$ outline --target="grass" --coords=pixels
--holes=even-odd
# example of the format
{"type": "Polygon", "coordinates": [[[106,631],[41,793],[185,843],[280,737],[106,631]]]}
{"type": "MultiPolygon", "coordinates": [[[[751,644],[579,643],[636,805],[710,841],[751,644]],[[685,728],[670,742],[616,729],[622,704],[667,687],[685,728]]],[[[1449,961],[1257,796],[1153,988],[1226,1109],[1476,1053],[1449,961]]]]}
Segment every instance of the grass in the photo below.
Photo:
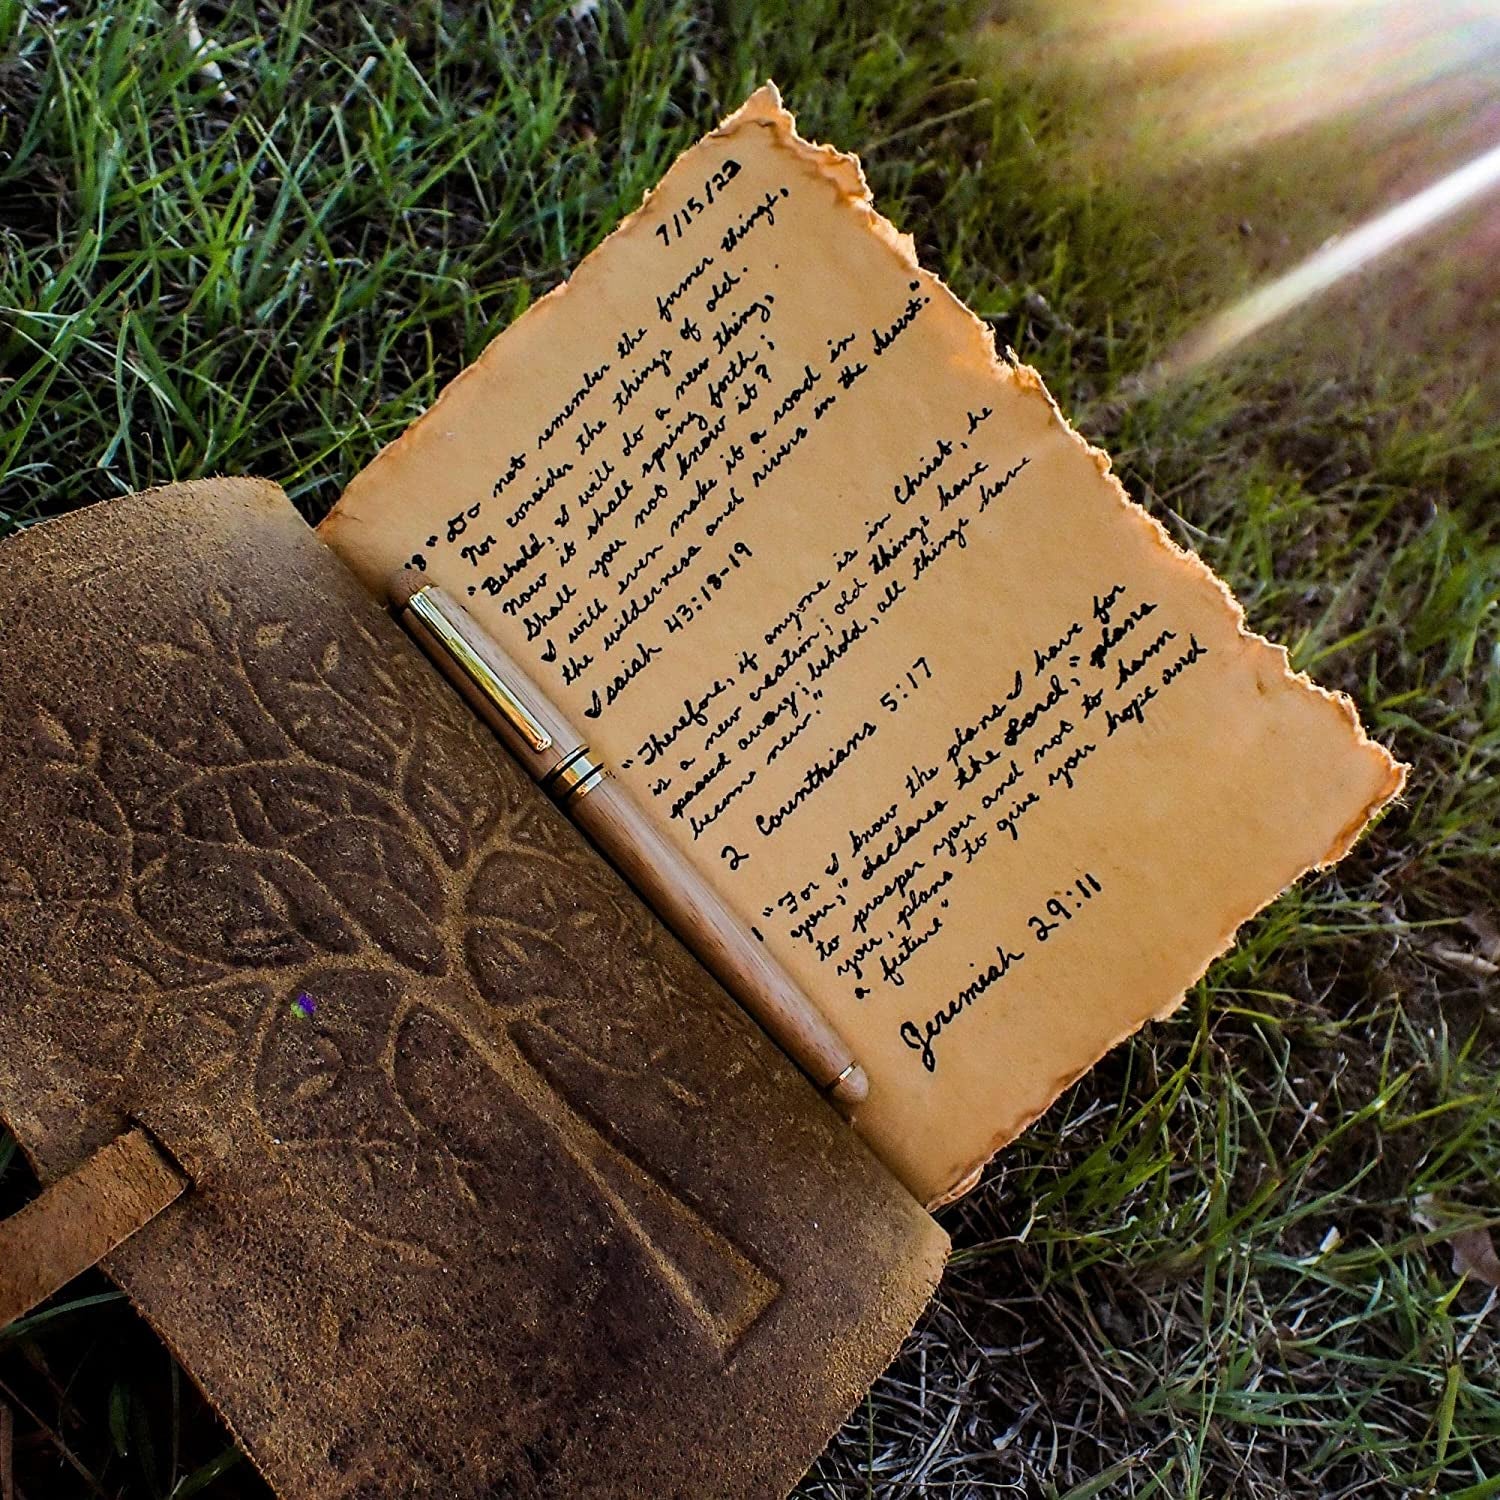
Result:
{"type": "MultiPolygon", "coordinates": [[[[1493,373],[1480,360],[1500,318],[1494,283],[1476,279],[1472,215],[1420,252],[1227,362],[1140,399],[1128,383],[1211,308],[1469,147],[1457,116],[1336,122],[1226,159],[1171,150],[1121,82],[1060,59],[1046,17],[1016,4],[985,17],[919,0],[600,3],[598,10],[374,3],[204,6],[199,17],[235,102],[221,102],[166,4],[129,0],[98,9],[0,0],[0,530],[172,477],[251,472],[278,478],[310,517],[531,299],[563,277],[687,144],[766,75],[776,76],[807,133],[861,151],[881,206],[1114,456],[1127,486],[1232,583],[1256,627],[1289,645],[1295,664],[1355,696],[1370,728],[1414,765],[1408,796],[1336,871],[1308,882],[1253,923],[1177,1014],[1111,1055],[1001,1158],[978,1191],[943,1215],[957,1250],[939,1298],[897,1363],[802,1485],[801,1496],[1500,1496],[1500,1375],[1494,1292],[1452,1266],[1452,1228],[1500,1223],[1500,1040],[1494,1018],[1500,849],[1500,455],[1493,373]]],[[[98,1275],[0,1337],[0,1469],[13,1428],[15,1496],[232,1497],[265,1493],[168,1356],[98,1275]]],[[[9,1141],[0,1142],[0,1211],[16,1207],[35,1187],[9,1141]]]]}

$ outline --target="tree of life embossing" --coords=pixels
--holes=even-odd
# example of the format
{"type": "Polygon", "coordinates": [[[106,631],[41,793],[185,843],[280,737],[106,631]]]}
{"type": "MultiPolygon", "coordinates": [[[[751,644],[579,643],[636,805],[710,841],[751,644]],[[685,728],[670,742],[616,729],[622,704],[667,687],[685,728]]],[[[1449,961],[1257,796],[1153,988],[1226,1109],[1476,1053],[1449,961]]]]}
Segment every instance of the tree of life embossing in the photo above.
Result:
{"type": "MultiPolygon", "coordinates": [[[[296,622],[244,619],[228,593],[218,591],[180,637],[141,644],[139,694],[96,726],[80,711],[38,710],[7,756],[0,794],[24,795],[37,832],[0,861],[0,937],[22,958],[38,1026],[68,1014],[63,1037],[96,1087],[128,1102],[144,1077],[199,1102],[193,1129],[227,1155],[235,1141],[214,1142],[214,1121],[242,1119],[340,1225],[416,1265],[449,1262],[481,1226],[490,1236],[526,1222],[516,1195],[539,1194],[585,1262],[619,1250],[722,1359],[778,1296],[779,1284],[644,1161],[610,1089],[624,1080],[660,1128],[692,1119],[702,1100],[675,1064],[673,1016],[692,1006],[659,935],[519,779],[500,774],[472,727],[404,655],[352,628],[339,637],[296,622]],[[312,998],[312,1014],[290,1004],[300,992],[312,998]],[[649,1005],[668,1020],[642,1025],[649,1005]],[[52,921],[25,920],[42,906],[52,921]]],[[[542,1321],[550,1298],[618,1295],[619,1287],[548,1286],[545,1266],[516,1316],[542,1321]]],[[[729,1054],[754,1067],[741,1022],[727,1009],[715,1020],[729,1054]]]]}

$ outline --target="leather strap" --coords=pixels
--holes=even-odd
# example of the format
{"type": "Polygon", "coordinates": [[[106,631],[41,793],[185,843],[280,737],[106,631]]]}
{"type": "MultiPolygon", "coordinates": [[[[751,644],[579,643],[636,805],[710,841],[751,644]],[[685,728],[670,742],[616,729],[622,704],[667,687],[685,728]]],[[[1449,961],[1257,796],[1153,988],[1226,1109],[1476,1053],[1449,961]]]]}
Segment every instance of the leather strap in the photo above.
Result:
{"type": "Polygon", "coordinates": [[[0,1328],[17,1319],[98,1261],[177,1199],[189,1185],[189,1180],[143,1129],[136,1128],[116,1138],[0,1225],[0,1328]]]}

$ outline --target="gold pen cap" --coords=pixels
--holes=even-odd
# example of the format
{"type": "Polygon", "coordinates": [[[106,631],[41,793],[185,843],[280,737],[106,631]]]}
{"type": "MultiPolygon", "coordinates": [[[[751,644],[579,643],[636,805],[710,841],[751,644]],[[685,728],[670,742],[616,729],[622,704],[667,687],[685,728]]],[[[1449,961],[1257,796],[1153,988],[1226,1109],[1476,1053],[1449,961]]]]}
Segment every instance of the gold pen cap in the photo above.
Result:
{"type": "Polygon", "coordinates": [[[391,578],[388,588],[391,603],[432,648],[434,661],[538,780],[544,781],[577,756],[582,741],[557,716],[523,670],[444,589],[408,567],[391,578]]]}

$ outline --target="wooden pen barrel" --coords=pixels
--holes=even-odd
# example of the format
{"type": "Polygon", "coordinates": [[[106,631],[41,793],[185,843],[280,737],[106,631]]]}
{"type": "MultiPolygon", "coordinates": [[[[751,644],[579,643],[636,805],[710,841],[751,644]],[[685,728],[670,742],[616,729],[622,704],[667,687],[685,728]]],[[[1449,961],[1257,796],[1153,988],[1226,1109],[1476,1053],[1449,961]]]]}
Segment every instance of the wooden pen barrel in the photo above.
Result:
{"type": "Polygon", "coordinates": [[[597,763],[580,737],[509,655],[444,591],[407,569],[391,583],[392,599],[441,668],[513,754],[672,931],[815,1084],[845,1110],[868,1097],[868,1080],[847,1046],[787,972],[644,813],[621,784],[597,763]]]}

